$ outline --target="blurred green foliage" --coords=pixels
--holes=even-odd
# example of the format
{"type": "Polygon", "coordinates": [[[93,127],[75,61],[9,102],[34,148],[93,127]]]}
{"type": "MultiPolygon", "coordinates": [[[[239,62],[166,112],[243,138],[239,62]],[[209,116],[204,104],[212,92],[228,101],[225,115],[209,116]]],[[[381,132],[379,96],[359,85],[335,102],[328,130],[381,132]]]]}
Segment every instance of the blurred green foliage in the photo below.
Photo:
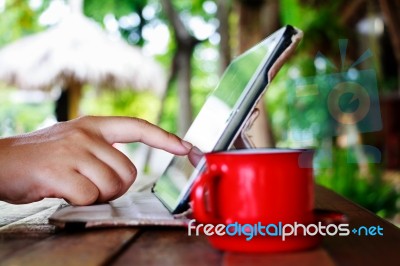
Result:
{"type": "Polygon", "coordinates": [[[156,122],[157,115],[160,110],[161,102],[155,95],[150,92],[137,92],[129,89],[123,90],[103,90],[99,92],[95,91],[92,87],[86,85],[84,96],[81,102],[81,107],[82,113],[90,115],[105,115],[125,116],[123,115],[142,118],[154,123],[156,122]]]}
{"type": "Polygon", "coordinates": [[[369,176],[366,176],[361,173],[357,164],[348,161],[355,161],[354,157],[354,151],[350,149],[335,148],[332,152],[332,157],[325,161],[321,161],[316,176],[316,181],[322,185],[332,189],[373,212],[383,217],[390,217],[400,211],[400,198],[392,186],[382,180],[382,169],[380,164],[368,163],[369,176]]]}
{"type": "Polygon", "coordinates": [[[302,29],[305,35],[302,41],[303,49],[316,52],[315,49],[326,49],[327,47],[320,46],[323,43],[327,43],[330,48],[333,43],[335,45],[338,39],[346,35],[346,29],[340,25],[340,8],[345,0],[329,1],[314,1],[290,0],[280,0],[280,12],[282,24],[290,24],[302,29]]]}
{"type": "MultiPolygon", "coordinates": [[[[340,68],[340,53],[337,40],[350,37],[348,30],[340,25],[340,7],[343,1],[309,2],[313,5],[308,5],[307,1],[295,0],[281,0],[280,5],[281,19],[284,24],[291,24],[300,28],[304,33],[304,37],[295,54],[282,68],[272,83],[266,98],[269,114],[277,141],[277,146],[288,147],[312,147],[317,150],[315,164],[316,169],[315,174],[316,182],[333,190],[383,217],[390,217],[399,211],[400,195],[393,187],[383,180],[384,163],[368,163],[368,176],[364,176],[357,163],[349,163],[357,161],[351,146],[344,148],[338,148],[335,143],[337,125],[331,123],[327,102],[313,96],[311,91],[308,97],[302,97],[301,101],[294,99],[296,92],[295,81],[314,78],[319,90],[330,90],[328,75],[348,70],[340,68]],[[321,55],[320,60],[325,60],[325,69],[317,68],[316,58],[321,55]],[[294,139],[290,133],[298,132],[294,139]]],[[[368,63],[373,69],[377,59],[373,57],[368,63]]],[[[345,64],[349,62],[341,62],[345,64]]]]}
{"type": "Polygon", "coordinates": [[[50,100],[46,100],[38,102],[20,102],[13,100],[13,96],[19,92],[14,89],[10,89],[0,84],[0,136],[7,136],[29,132],[38,129],[38,127],[43,126],[45,122],[53,112],[54,108],[54,103],[50,100]]]}
{"type": "MultiPolygon", "coordinates": [[[[340,26],[339,7],[346,1],[319,1],[281,0],[280,7],[281,24],[291,24],[303,30],[305,35],[295,54],[282,68],[270,86],[265,98],[277,145],[283,147],[292,147],[300,145],[311,145],[318,149],[323,145],[327,122],[326,104],[309,99],[302,102],[298,113],[314,122],[300,119],[293,120],[293,112],[290,99],[290,81],[304,77],[329,74],[337,70],[327,68],[322,73],[315,67],[315,59],[317,52],[321,52],[336,63],[340,60],[337,42],[340,38],[348,36],[347,30],[340,26]],[[288,134],[291,129],[311,133],[312,142],[293,141],[288,134]]],[[[331,188],[357,202],[363,206],[385,217],[396,211],[395,203],[399,196],[387,185],[382,180],[382,165],[369,164],[371,177],[366,178],[361,175],[357,165],[347,163],[348,150],[332,148],[332,163],[328,167],[323,159],[318,161],[316,176],[316,182],[331,188]]],[[[176,84],[171,85],[161,112],[162,103],[160,99],[148,92],[135,92],[131,90],[110,91],[104,90],[100,92],[89,86],[85,87],[85,93],[81,106],[83,113],[105,115],[129,115],[143,118],[155,123],[161,111],[160,126],[169,131],[177,132],[176,116],[179,111],[176,84]]],[[[127,27],[119,27],[120,34],[130,43],[141,46],[146,45],[146,40],[142,34],[145,26],[161,23],[167,24],[166,17],[162,11],[160,1],[154,0],[106,0],[102,1],[84,0],[84,13],[104,26],[105,17],[111,14],[118,21],[133,16],[139,18],[139,22],[127,27]],[[145,18],[143,14],[148,5],[152,6],[155,12],[152,17],[145,18]]],[[[47,118],[53,118],[54,103],[49,100],[39,103],[18,103],[12,97],[13,92],[0,85],[0,136],[16,134],[34,130],[45,122],[47,118]]],[[[6,0],[5,12],[0,13],[0,47],[24,36],[43,30],[43,26],[39,25],[38,18],[49,5],[52,0],[43,0],[41,5],[36,9],[32,9],[29,0],[6,0]]],[[[192,62],[192,101],[194,113],[197,114],[206,97],[218,83],[218,54],[216,44],[206,39],[196,47],[192,62]]],[[[192,1],[172,1],[187,26],[191,18],[197,17],[208,23],[217,23],[215,15],[205,11],[204,5],[214,1],[196,0],[192,1]]],[[[176,48],[173,32],[170,28],[170,38],[166,52],[155,56],[168,72],[171,65],[172,55],[176,48]]],[[[230,19],[233,31],[237,30],[237,14],[233,13],[230,19]]],[[[238,40],[232,39],[233,44],[238,40]]]]}
{"type": "MultiPolygon", "coordinates": [[[[196,47],[194,53],[192,61],[192,74],[191,86],[192,84],[191,93],[191,99],[194,116],[198,113],[206,98],[209,94],[216,86],[219,80],[218,71],[218,62],[213,58],[208,58],[203,54],[209,52],[216,53],[215,48],[210,42],[206,41],[196,47]]],[[[178,131],[177,119],[177,115],[179,111],[179,104],[177,96],[177,86],[176,82],[173,82],[167,94],[159,125],[163,128],[174,133],[178,131]]]]}
{"type": "Polygon", "coordinates": [[[6,12],[1,12],[0,19],[0,47],[17,39],[22,37],[39,31],[44,28],[38,23],[38,19],[41,13],[49,7],[51,0],[42,0],[42,4],[36,10],[32,9],[27,0],[5,0],[5,7],[6,12]]]}
{"type": "Polygon", "coordinates": [[[113,15],[115,19],[120,20],[121,18],[129,16],[133,14],[137,16],[138,22],[133,25],[128,25],[125,27],[119,27],[119,30],[123,38],[129,42],[138,45],[143,45],[144,42],[142,34],[142,30],[144,26],[147,22],[143,17],[142,13],[148,1],[146,0],[139,0],[135,1],[127,0],[120,0],[116,1],[112,0],[103,1],[89,0],[85,0],[83,10],[84,8],[84,14],[92,18],[101,24],[105,23],[104,22],[104,18],[108,15],[113,15]]]}
{"type": "Polygon", "coordinates": [[[84,13],[88,16],[93,18],[100,23],[103,23],[104,17],[108,14],[112,14],[118,19],[125,15],[127,15],[133,12],[140,13],[147,4],[148,0],[137,0],[133,1],[129,0],[120,0],[116,1],[112,0],[99,1],[93,0],[84,0],[84,13]]]}
{"type": "MultiPolygon", "coordinates": [[[[165,129],[173,132],[177,132],[177,121],[176,117],[179,110],[177,95],[176,84],[173,85],[168,92],[161,118],[161,121],[157,121],[161,105],[160,100],[150,93],[138,93],[131,90],[111,91],[96,92],[89,85],[86,89],[86,95],[81,104],[82,113],[86,114],[113,115],[128,115],[140,117],[159,124],[165,129]]],[[[136,45],[143,46],[146,42],[142,35],[143,26],[155,23],[166,23],[166,18],[161,9],[160,1],[146,0],[133,1],[129,0],[107,1],[84,0],[83,12],[104,26],[104,20],[106,16],[111,15],[118,21],[133,15],[139,17],[139,22],[137,26],[125,28],[120,25],[119,30],[123,38],[136,45]],[[143,13],[147,5],[151,5],[155,12],[152,18],[144,17],[143,13]],[[135,33],[139,38],[133,41],[128,37],[135,33]]],[[[44,30],[44,26],[38,25],[39,17],[52,1],[44,0],[38,8],[33,9],[29,0],[7,0],[5,8],[1,15],[0,32],[0,47],[20,38],[44,30]]],[[[201,54],[203,49],[215,49],[215,45],[211,45],[208,41],[204,41],[195,53],[193,61],[193,88],[192,95],[193,111],[197,113],[209,92],[215,87],[217,80],[215,59],[209,60],[204,60],[201,54]]],[[[210,19],[216,19],[205,11],[203,7],[204,0],[188,1],[181,2],[173,1],[178,11],[182,13],[186,24],[193,15],[210,19]]],[[[176,48],[174,39],[170,38],[167,51],[163,54],[156,55],[156,59],[162,64],[167,71],[171,64],[172,54],[176,48]]],[[[23,129],[15,131],[15,127],[8,128],[10,134],[20,133],[25,130],[32,131],[41,123],[42,119],[36,123],[34,118],[30,122],[23,120],[18,120],[23,117],[12,115],[13,124],[33,124],[23,129]]],[[[9,108],[13,109],[15,105],[11,100],[2,105],[2,112],[6,118],[9,114],[9,108]]],[[[26,104],[20,103],[20,109],[28,109],[33,108],[32,104],[26,104]]],[[[46,108],[48,116],[53,117],[53,108],[46,108]]],[[[3,97],[5,101],[11,98],[3,97]]],[[[169,35],[173,36],[172,30],[169,35]]]]}

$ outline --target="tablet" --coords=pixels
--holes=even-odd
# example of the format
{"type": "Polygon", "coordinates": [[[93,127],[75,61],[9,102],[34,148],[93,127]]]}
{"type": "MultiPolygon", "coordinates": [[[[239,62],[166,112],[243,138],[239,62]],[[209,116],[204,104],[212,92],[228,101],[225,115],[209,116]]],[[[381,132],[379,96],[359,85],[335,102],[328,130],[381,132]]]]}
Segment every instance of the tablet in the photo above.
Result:
{"type": "MultiPolygon", "coordinates": [[[[230,149],[249,118],[257,103],[261,98],[271,80],[295,48],[302,37],[302,32],[291,26],[285,26],[253,47],[237,57],[231,62],[222,76],[217,86],[208,97],[189,129],[184,138],[196,146],[204,153],[214,151],[230,149]]],[[[171,213],[181,213],[187,209],[191,186],[198,175],[204,169],[205,163],[204,159],[194,163],[188,157],[174,156],[163,173],[152,188],[153,192],[157,197],[171,213]]]]}

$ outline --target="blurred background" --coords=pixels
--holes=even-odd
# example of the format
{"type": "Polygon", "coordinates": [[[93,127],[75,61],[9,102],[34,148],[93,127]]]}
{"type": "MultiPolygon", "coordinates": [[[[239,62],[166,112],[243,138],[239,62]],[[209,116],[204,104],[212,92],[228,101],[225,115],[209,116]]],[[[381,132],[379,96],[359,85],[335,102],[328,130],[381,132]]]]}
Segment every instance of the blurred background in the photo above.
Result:
{"type": "MultiPolygon", "coordinates": [[[[324,1],[308,0],[198,0],[188,1],[166,0],[0,0],[0,137],[28,132],[82,115],[125,115],[143,118],[181,136],[185,132],[209,93],[217,84],[220,76],[233,58],[284,25],[290,24],[304,31],[304,37],[294,55],[283,67],[272,83],[259,107],[263,112],[253,130],[255,141],[260,147],[311,147],[317,149],[314,164],[316,182],[332,189],[396,224],[400,224],[400,124],[396,118],[400,104],[400,2],[387,0],[324,1]]],[[[149,150],[139,144],[129,144],[120,148],[134,159],[142,171],[153,171],[149,150]]]]}

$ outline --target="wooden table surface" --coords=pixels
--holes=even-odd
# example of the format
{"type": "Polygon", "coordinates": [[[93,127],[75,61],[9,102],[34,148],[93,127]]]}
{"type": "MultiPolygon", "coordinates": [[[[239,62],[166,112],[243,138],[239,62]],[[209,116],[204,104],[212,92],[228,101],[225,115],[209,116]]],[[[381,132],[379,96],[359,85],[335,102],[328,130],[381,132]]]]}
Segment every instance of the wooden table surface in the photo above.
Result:
{"type": "Polygon", "coordinates": [[[47,223],[47,219],[58,207],[61,201],[54,199],[48,199],[43,202],[17,206],[0,202],[0,265],[151,265],[305,265],[400,265],[400,229],[331,191],[317,185],[316,190],[316,208],[340,211],[346,214],[349,219],[350,228],[360,226],[381,226],[383,230],[383,236],[359,236],[352,234],[348,236],[327,236],[320,247],[311,250],[285,253],[261,254],[246,254],[223,252],[213,249],[209,244],[204,236],[188,236],[187,230],[183,228],[142,227],[95,229],[78,232],[59,231],[47,223]]]}

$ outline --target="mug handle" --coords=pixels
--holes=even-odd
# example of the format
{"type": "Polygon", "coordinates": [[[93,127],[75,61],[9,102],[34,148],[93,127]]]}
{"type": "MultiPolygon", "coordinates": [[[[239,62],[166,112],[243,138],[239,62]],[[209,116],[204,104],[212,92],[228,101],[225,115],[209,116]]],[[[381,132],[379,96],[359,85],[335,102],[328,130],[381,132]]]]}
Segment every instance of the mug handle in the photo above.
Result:
{"type": "Polygon", "coordinates": [[[206,171],[200,175],[198,179],[195,181],[191,195],[193,213],[195,217],[200,221],[206,223],[212,223],[216,224],[219,223],[217,208],[216,202],[214,197],[216,189],[216,180],[221,177],[221,174],[216,172],[206,171]],[[208,195],[205,194],[208,189],[208,195]],[[206,201],[209,204],[206,207],[206,201]]]}

